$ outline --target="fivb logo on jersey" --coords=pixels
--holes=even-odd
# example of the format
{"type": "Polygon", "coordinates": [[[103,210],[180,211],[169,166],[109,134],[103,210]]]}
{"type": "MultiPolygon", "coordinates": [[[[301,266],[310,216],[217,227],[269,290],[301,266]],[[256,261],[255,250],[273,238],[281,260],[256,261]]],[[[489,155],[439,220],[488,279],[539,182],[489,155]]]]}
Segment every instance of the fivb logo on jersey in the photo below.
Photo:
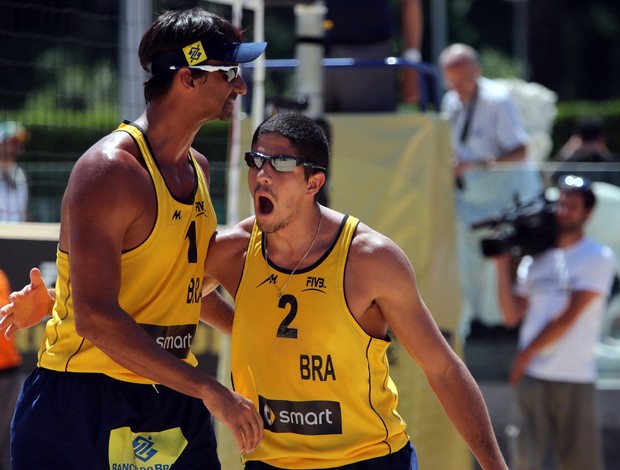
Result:
{"type": "MultiPolygon", "coordinates": [[[[208,217],[206,210],[205,201],[195,201],[194,206],[195,218],[202,216],[208,217]]],[[[171,218],[171,222],[174,221],[180,221],[182,218],[182,214],[181,210],[176,209],[172,214],[171,218]]]]}
{"type": "MultiPolygon", "coordinates": [[[[313,291],[319,292],[325,294],[328,287],[326,284],[325,279],[321,277],[307,276],[306,279],[306,288],[302,289],[302,292],[313,291]]],[[[266,284],[272,284],[277,285],[278,278],[278,274],[269,274],[267,278],[256,286],[256,289],[266,284]]]]}
{"type": "Polygon", "coordinates": [[[323,435],[342,434],[342,419],[340,403],[332,401],[292,401],[268,399],[259,395],[259,408],[265,429],[277,433],[291,433],[305,435],[323,435]]]}

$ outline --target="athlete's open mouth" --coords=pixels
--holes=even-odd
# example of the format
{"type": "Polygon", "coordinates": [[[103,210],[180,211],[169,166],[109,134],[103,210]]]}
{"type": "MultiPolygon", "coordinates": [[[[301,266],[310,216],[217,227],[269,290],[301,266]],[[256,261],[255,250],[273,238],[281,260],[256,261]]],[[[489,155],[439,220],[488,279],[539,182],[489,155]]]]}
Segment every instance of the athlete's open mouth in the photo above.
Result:
{"type": "Polygon", "coordinates": [[[267,215],[271,213],[273,211],[274,207],[273,202],[268,198],[264,196],[259,196],[258,203],[259,201],[259,210],[260,214],[267,215]]]}

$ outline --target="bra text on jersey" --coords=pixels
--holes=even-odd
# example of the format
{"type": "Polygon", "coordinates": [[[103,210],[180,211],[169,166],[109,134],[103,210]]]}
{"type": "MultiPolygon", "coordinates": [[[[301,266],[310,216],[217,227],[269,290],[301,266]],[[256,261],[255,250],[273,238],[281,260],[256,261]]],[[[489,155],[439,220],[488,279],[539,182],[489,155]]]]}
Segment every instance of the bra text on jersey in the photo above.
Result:
{"type": "Polygon", "coordinates": [[[331,356],[329,353],[324,360],[320,355],[306,355],[302,354],[300,357],[300,376],[301,380],[326,381],[331,378],[331,380],[336,380],[335,370],[331,356]]]}
{"type": "Polygon", "coordinates": [[[198,278],[191,278],[187,289],[187,293],[186,304],[193,304],[201,302],[202,294],[202,282],[201,278],[197,277],[198,278]]]}

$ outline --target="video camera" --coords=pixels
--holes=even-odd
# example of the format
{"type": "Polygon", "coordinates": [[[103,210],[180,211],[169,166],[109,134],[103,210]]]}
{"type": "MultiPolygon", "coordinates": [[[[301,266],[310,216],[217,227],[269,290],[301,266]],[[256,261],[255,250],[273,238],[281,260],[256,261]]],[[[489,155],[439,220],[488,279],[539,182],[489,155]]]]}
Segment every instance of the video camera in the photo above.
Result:
{"type": "Polygon", "coordinates": [[[516,256],[530,255],[534,256],[552,247],[556,241],[558,229],[555,217],[555,204],[549,201],[542,194],[538,199],[526,204],[521,204],[517,199],[513,208],[502,213],[497,217],[480,221],[472,224],[470,228],[475,229],[487,227],[497,229],[497,233],[487,238],[482,239],[481,244],[482,253],[486,257],[491,257],[509,252],[516,256]]]}

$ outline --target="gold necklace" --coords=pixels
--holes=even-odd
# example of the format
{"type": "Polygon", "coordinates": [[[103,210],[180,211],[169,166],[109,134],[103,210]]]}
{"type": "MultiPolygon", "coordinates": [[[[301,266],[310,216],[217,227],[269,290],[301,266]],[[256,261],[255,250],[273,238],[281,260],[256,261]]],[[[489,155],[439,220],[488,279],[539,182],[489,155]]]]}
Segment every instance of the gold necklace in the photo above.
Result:
{"type": "MultiPolygon", "coordinates": [[[[308,248],[305,253],[295,267],[291,272],[285,282],[281,289],[276,286],[275,278],[273,283],[274,287],[278,292],[277,295],[279,300],[282,296],[282,292],[286,287],[292,277],[310,252],[314,245],[318,235],[320,231],[322,220],[322,213],[319,207],[319,220],[316,231],[308,248]]],[[[269,268],[268,256],[267,237],[265,237],[265,262],[267,273],[270,279],[273,276],[269,268]]]]}

